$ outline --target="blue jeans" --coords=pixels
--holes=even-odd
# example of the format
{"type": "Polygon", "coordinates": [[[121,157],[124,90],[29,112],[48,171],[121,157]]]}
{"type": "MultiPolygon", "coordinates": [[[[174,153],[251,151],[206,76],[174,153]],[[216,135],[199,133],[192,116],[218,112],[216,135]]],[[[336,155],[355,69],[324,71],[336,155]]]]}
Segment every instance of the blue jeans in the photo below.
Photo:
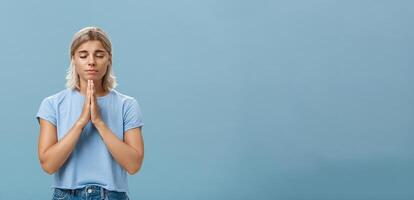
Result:
{"type": "Polygon", "coordinates": [[[128,196],[127,196],[126,192],[119,192],[106,190],[106,189],[96,185],[88,185],[88,186],[78,189],[65,189],[55,188],[53,194],[53,199],[51,200],[129,200],[128,196]]]}

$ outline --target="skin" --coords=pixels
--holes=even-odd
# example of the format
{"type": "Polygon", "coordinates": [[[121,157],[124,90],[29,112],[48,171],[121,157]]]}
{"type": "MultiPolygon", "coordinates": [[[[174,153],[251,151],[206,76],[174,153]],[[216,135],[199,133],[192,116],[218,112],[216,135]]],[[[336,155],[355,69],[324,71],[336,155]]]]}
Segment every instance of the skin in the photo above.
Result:
{"type": "Polygon", "coordinates": [[[82,112],[79,118],[63,138],[58,141],[57,136],[57,130],[55,126],[47,120],[39,119],[40,127],[40,131],[38,143],[38,156],[43,170],[49,174],[55,173],[65,162],[70,155],[79,139],[83,129],[90,120],[98,131],[103,141],[114,159],[131,175],[137,173],[142,165],[144,154],[144,145],[141,132],[141,128],[134,128],[129,130],[124,133],[124,140],[120,140],[110,129],[101,118],[99,106],[97,102],[97,97],[106,95],[108,92],[104,91],[102,84],[102,79],[107,70],[107,66],[111,63],[111,56],[103,47],[100,41],[88,41],[79,46],[72,58],[80,78],[80,93],[85,96],[82,112]],[[95,72],[89,72],[85,70],[92,70],[95,72]]]}

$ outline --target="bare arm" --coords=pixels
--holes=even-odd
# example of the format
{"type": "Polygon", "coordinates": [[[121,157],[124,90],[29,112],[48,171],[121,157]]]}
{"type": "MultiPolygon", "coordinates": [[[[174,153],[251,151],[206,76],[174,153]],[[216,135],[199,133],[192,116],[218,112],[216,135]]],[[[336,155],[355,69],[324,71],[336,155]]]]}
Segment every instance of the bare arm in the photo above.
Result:
{"type": "Polygon", "coordinates": [[[70,155],[74,148],[82,132],[84,126],[81,122],[76,122],[73,126],[63,138],[58,142],[57,135],[56,127],[51,123],[44,119],[40,119],[40,134],[38,144],[38,154],[41,165],[44,171],[48,173],[48,174],[52,174],[58,170],[65,162],[70,155]]]}
{"type": "Polygon", "coordinates": [[[144,156],[144,151],[143,140],[141,132],[141,128],[136,128],[130,129],[124,133],[124,141],[120,140],[106,125],[103,121],[94,124],[97,129],[108,149],[116,161],[131,175],[137,173],[139,170],[141,168],[144,156]]]}
{"type": "Polygon", "coordinates": [[[101,118],[98,104],[96,100],[94,84],[95,83],[91,82],[91,91],[90,95],[91,103],[91,120],[97,129],[100,135],[108,149],[111,154],[116,161],[131,175],[137,173],[141,167],[144,155],[144,150],[143,141],[141,133],[141,128],[134,128],[130,129],[124,133],[124,142],[116,136],[107,126],[101,118]]]}
{"type": "Polygon", "coordinates": [[[90,110],[91,106],[90,107],[91,97],[90,99],[91,90],[89,80],[88,82],[87,95],[85,99],[82,112],[79,118],[72,127],[59,142],[57,136],[57,130],[55,126],[51,123],[46,120],[42,119],[39,120],[40,126],[40,134],[38,144],[38,154],[41,165],[44,171],[48,173],[48,174],[52,174],[58,170],[65,162],[70,155],[74,148],[81,134],[83,129],[90,120],[91,116],[90,110]]]}

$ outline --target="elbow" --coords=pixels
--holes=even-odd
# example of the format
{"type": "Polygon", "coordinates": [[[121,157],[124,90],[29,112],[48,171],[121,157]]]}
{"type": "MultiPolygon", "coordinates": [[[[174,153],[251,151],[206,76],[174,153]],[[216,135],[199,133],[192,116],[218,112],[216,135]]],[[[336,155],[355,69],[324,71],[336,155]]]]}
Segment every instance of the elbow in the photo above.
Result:
{"type": "Polygon", "coordinates": [[[128,170],[127,168],[127,171],[129,175],[133,175],[137,173],[140,169],[141,166],[139,165],[133,165],[135,166],[131,166],[128,170]]]}
{"type": "Polygon", "coordinates": [[[47,162],[47,160],[45,154],[39,154],[39,160],[41,167],[43,170],[45,172],[50,175],[53,174],[53,171],[49,166],[47,162]]]}
{"type": "Polygon", "coordinates": [[[43,162],[41,162],[41,166],[44,172],[45,172],[50,175],[54,174],[56,171],[56,170],[50,167],[47,163],[43,162]]]}
{"type": "Polygon", "coordinates": [[[137,173],[139,171],[135,169],[130,169],[128,170],[127,171],[129,175],[133,175],[137,173]]]}
{"type": "Polygon", "coordinates": [[[131,175],[133,175],[137,173],[140,169],[142,165],[143,160],[143,156],[140,156],[140,159],[129,166],[126,171],[131,175]]]}
{"type": "Polygon", "coordinates": [[[49,168],[44,167],[42,166],[43,171],[50,175],[54,174],[56,171],[49,168]]]}
{"type": "Polygon", "coordinates": [[[49,170],[44,169],[45,172],[49,175],[51,175],[55,173],[55,171],[49,170]]]}

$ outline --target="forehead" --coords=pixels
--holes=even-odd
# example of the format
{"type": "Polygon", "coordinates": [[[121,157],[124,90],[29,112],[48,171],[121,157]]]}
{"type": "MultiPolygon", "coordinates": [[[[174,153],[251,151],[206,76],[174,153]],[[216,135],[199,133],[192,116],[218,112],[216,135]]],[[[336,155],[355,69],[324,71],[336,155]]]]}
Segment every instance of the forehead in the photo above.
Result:
{"type": "Polygon", "coordinates": [[[97,40],[89,40],[91,41],[87,41],[83,43],[78,47],[77,51],[90,51],[101,50],[105,50],[101,42],[97,40]]]}

